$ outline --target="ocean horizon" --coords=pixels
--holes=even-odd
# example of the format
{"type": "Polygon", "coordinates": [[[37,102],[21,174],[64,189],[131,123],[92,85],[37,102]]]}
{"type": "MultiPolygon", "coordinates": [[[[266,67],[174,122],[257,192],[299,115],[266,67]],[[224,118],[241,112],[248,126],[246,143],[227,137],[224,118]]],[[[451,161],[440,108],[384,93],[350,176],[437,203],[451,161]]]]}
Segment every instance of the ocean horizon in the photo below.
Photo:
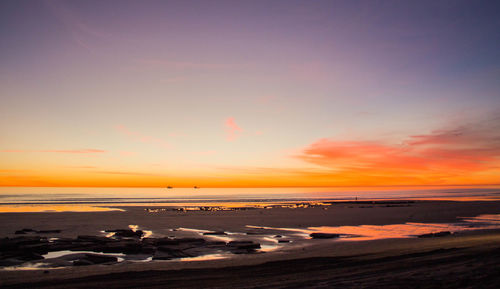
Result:
{"type": "Polygon", "coordinates": [[[4,205],[73,204],[114,204],[139,205],[150,204],[162,205],[186,203],[223,203],[227,202],[236,203],[251,203],[311,201],[346,201],[395,200],[401,200],[405,199],[414,200],[500,200],[500,188],[489,187],[465,188],[432,188],[406,189],[399,187],[368,189],[320,187],[256,188],[130,188],[118,187],[114,188],[76,187],[1,187],[0,192],[0,205],[4,205]]]}

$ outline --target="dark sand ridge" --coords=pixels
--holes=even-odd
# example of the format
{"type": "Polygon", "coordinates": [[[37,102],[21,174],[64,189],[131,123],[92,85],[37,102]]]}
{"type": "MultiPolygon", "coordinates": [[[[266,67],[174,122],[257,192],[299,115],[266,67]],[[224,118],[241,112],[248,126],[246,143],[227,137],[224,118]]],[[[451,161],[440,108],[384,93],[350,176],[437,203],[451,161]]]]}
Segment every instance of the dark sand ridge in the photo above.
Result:
{"type": "MultiPolygon", "coordinates": [[[[245,225],[298,228],[327,225],[394,224],[409,222],[455,222],[457,216],[470,217],[479,215],[500,213],[500,202],[418,202],[406,207],[388,207],[381,205],[334,204],[327,210],[320,208],[203,212],[199,211],[147,213],[142,207],[128,207],[126,212],[70,213],[16,213],[0,214],[0,225],[2,237],[11,236],[14,231],[26,227],[40,230],[63,229],[61,236],[74,236],[82,234],[98,234],[102,229],[121,228],[134,224],[160,234],[168,234],[168,229],[182,227],[214,230],[239,231],[249,230],[245,225]]],[[[84,267],[51,270],[44,274],[43,270],[31,271],[0,271],[1,285],[56,279],[71,279],[79,277],[119,272],[162,270],[253,265],[283,260],[295,260],[296,266],[311,266],[327,275],[340,274],[338,262],[348,267],[356,262],[334,259],[340,256],[352,256],[362,254],[371,254],[364,257],[361,266],[367,270],[371,270],[369,265],[386,256],[400,256],[385,264],[389,267],[394,266],[398,267],[399,262],[414,262],[412,256],[402,257],[407,254],[421,253],[431,260],[437,256],[454,255],[456,260],[469,258],[472,265],[479,266],[487,261],[481,259],[474,263],[472,250],[491,250],[480,256],[495,256],[496,245],[500,244],[500,235],[494,231],[486,232],[470,232],[441,238],[421,239],[395,239],[360,242],[338,242],[330,240],[310,240],[305,248],[292,245],[275,252],[240,256],[234,259],[199,262],[173,262],[127,263],[111,265],[96,265],[84,267]],[[465,247],[470,248],[466,250],[429,252],[434,250],[465,247]],[[335,258],[326,260],[312,259],[311,258],[324,257],[335,258]]],[[[281,276],[286,279],[286,264],[271,263],[266,265],[230,270],[244,270],[257,274],[264,273],[272,279],[249,282],[254,279],[248,277],[244,284],[259,286],[277,281],[271,276],[281,276]]],[[[119,287],[124,277],[136,278],[136,282],[151,278],[152,289],[154,284],[179,284],[174,280],[165,279],[163,273],[146,272],[123,275],[108,276],[104,280],[111,280],[110,288],[119,287]]],[[[185,286],[197,287],[195,281],[188,281],[194,274],[189,271],[177,271],[174,275],[186,282],[185,286]]],[[[197,279],[210,279],[209,275],[217,273],[204,268],[197,279]]],[[[297,278],[289,286],[299,286],[300,282],[297,278]]],[[[231,287],[230,283],[219,281],[220,286],[231,287]]],[[[135,283],[136,287],[148,287],[143,284],[135,283]]],[[[70,284],[78,284],[79,280],[72,280],[70,284]]],[[[391,274],[389,269],[380,276],[391,274]]],[[[409,270],[426,270],[422,267],[409,270]]],[[[84,282],[91,280],[99,280],[98,276],[84,282]]],[[[50,287],[57,283],[46,283],[50,287]]],[[[304,277],[303,282],[310,280],[304,277]]],[[[331,279],[327,284],[333,284],[331,279]]],[[[214,283],[209,286],[219,286],[214,283]]]]}

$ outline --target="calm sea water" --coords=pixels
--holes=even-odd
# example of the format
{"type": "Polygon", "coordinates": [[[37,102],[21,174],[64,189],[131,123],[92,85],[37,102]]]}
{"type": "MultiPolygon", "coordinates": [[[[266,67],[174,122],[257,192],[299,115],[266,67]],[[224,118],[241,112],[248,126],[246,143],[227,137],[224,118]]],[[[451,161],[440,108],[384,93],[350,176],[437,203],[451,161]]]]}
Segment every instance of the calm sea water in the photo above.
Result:
{"type": "Polygon", "coordinates": [[[330,200],[337,201],[398,199],[425,200],[433,199],[440,200],[500,200],[500,188],[453,188],[441,189],[437,188],[415,189],[410,190],[402,188],[370,189],[342,188],[202,188],[198,189],[190,188],[61,188],[36,187],[1,187],[0,192],[0,205],[8,205],[67,204],[121,204],[125,205],[142,204],[212,203],[221,203],[228,202],[235,203],[262,202],[315,201],[330,200]]]}

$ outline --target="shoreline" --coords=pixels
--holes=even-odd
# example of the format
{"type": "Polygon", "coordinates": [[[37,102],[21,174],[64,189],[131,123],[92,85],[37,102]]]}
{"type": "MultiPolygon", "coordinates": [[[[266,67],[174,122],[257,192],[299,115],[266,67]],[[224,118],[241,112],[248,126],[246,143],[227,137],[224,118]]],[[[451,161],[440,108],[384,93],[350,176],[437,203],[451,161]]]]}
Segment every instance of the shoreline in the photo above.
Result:
{"type": "MultiPolygon", "coordinates": [[[[427,227],[418,224],[446,224],[460,221],[464,218],[487,214],[500,214],[500,202],[489,201],[471,202],[427,201],[418,201],[404,204],[363,202],[334,203],[328,206],[295,207],[276,207],[269,209],[261,209],[221,211],[182,211],[170,210],[150,212],[147,207],[125,207],[126,211],[36,213],[0,213],[0,238],[16,238],[14,232],[23,228],[30,228],[39,232],[46,231],[55,231],[44,235],[48,238],[75,238],[80,235],[105,236],[104,230],[127,228],[132,225],[137,225],[138,229],[151,231],[151,238],[204,238],[210,241],[250,240],[262,244],[277,244],[276,249],[249,254],[239,254],[227,259],[200,261],[184,261],[178,260],[143,262],[131,262],[127,261],[110,265],[95,265],[54,269],[0,271],[1,286],[31,282],[46,281],[53,285],[51,280],[60,279],[76,281],[78,277],[127,272],[165,270],[187,270],[216,267],[257,266],[250,270],[259,270],[258,267],[269,262],[283,262],[287,260],[306,264],[316,264],[317,260],[309,259],[323,257],[351,257],[360,255],[381,258],[385,256],[400,256],[419,252],[425,255],[425,251],[455,248],[476,247],[500,243],[500,229],[461,231],[444,237],[416,238],[384,238],[377,240],[356,240],[343,236],[339,238],[322,240],[305,238],[303,235],[323,226],[353,228],[357,230],[375,227],[375,229],[386,228],[403,232],[416,230],[414,236],[427,227]],[[208,231],[219,231],[228,232],[228,236],[204,235],[208,231]],[[279,234],[292,242],[281,244],[275,237],[279,234]],[[394,225],[407,223],[411,226],[402,231],[400,227],[394,225]]],[[[430,230],[442,230],[441,225],[430,230]]]]}

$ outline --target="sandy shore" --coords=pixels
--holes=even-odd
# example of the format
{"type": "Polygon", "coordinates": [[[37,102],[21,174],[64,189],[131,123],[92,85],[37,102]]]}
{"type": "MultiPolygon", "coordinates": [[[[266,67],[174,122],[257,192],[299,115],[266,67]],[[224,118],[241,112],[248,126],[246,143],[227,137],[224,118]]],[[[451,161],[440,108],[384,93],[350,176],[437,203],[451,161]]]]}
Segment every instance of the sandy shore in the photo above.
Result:
{"type": "MultiPolygon", "coordinates": [[[[456,272],[462,273],[462,282],[482,282],[480,287],[487,287],[491,284],[498,284],[499,268],[500,232],[496,230],[480,230],[457,233],[449,236],[434,238],[387,239],[366,241],[313,240],[296,237],[293,242],[285,244],[265,253],[239,255],[234,258],[205,261],[178,261],[124,262],[112,265],[97,265],[57,269],[14,271],[0,270],[0,285],[15,287],[65,288],[101,287],[116,288],[139,287],[143,288],[186,287],[280,287],[327,287],[338,285],[349,287],[365,287],[369,284],[387,287],[400,287],[402,280],[413,280],[412,288],[434,279],[440,287],[464,287],[475,285],[451,281],[456,272]],[[475,276],[468,274],[482,269],[481,275],[475,276]]],[[[75,237],[79,235],[103,235],[102,230],[113,228],[125,228],[131,225],[138,225],[140,229],[152,231],[153,236],[190,237],[201,233],[177,228],[246,233],[245,238],[267,238],[260,235],[264,232],[269,235],[282,234],[286,237],[295,238],[278,228],[305,229],[309,227],[403,224],[408,222],[417,223],[448,223],[457,222],[457,217],[473,217],[483,214],[500,214],[500,202],[440,202],[432,201],[398,205],[341,203],[326,207],[289,209],[283,208],[228,211],[190,211],[186,212],[170,211],[148,212],[145,207],[125,207],[126,211],[75,213],[10,213],[0,214],[0,237],[15,237],[14,232],[23,228],[32,228],[38,230],[62,230],[48,237],[75,237]],[[263,231],[261,227],[276,227],[263,231]]]]}

